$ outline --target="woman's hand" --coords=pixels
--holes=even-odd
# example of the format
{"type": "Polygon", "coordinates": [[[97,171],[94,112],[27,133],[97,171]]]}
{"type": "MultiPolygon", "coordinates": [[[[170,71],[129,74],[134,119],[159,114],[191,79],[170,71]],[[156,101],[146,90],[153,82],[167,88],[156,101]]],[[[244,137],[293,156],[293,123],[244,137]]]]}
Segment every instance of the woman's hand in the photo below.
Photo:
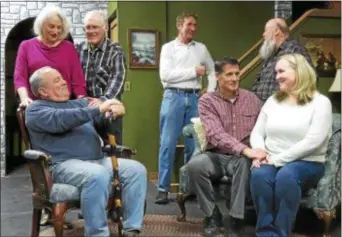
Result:
{"type": "Polygon", "coordinates": [[[32,99],[28,97],[26,97],[22,99],[19,105],[21,107],[28,107],[31,102],[32,104],[32,99]]]}
{"type": "Polygon", "coordinates": [[[252,164],[250,169],[256,168],[260,168],[261,161],[257,159],[253,159],[252,164]]]}
{"type": "Polygon", "coordinates": [[[29,106],[30,103],[32,103],[32,100],[28,95],[27,89],[25,87],[22,87],[18,88],[17,92],[19,96],[20,100],[20,102],[19,106],[21,107],[25,107],[29,106]]]}
{"type": "Polygon", "coordinates": [[[252,164],[250,169],[255,168],[260,168],[260,165],[263,164],[267,164],[272,165],[270,164],[269,164],[266,158],[262,159],[253,159],[252,164]]]}

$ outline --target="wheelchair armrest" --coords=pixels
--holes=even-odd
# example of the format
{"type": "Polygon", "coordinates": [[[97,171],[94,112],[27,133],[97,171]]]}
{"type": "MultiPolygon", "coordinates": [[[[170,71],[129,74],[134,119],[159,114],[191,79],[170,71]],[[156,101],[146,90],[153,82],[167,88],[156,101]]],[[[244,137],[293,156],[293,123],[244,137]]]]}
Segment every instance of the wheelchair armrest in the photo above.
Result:
{"type": "Polygon", "coordinates": [[[102,151],[108,155],[108,156],[115,155],[116,157],[123,158],[129,158],[134,155],[136,155],[137,151],[136,150],[125,146],[119,145],[118,145],[114,147],[110,145],[107,145],[102,148],[102,151]]]}
{"type": "Polygon", "coordinates": [[[45,153],[41,151],[35,150],[27,150],[24,152],[24,156],[26,159],[33,160],[39,160],[41,159],[47,162],[51,160],[51,157],[45,153]]]}

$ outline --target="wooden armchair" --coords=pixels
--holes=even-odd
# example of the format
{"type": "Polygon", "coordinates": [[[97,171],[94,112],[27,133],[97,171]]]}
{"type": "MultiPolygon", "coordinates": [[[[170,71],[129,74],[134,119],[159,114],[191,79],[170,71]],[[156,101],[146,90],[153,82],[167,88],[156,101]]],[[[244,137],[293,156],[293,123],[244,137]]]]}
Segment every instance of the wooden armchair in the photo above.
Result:
{"type": "MultiPolygon", "coordinates": [[[[51,160],[51,156],[43,152],[32,149],[27,129],[25,125],[25,108],[18,108],[17,113],[17,117],[26,148],[23,156],[27,159],[31,177],[33,191],[32,195],[33,207],[31,237],[38,237],[40,229],[40,222],[43,210],[48,210],[50,219],[55,231],[56,237],[63,237],[64,225],[64,218],[67,212],[73,209],[80,208],[80,193],[78,188],[74,186],[66,184],[57,184],[52,182],[52,176],[48,168],[48,165],[51,160]]],[[[121,158],[128,158],[136,154],[136,151],[127,147],[121,146],[115,146],[107,145],[102,149],[110,156],[114,155],[121,158]]],[[[110,197],[107,206],[107,210],[115,210],[111,214],[111,220],[118,223],[120,237],[122,234],[122,224],[118,214],[119,213],[115,213],[116,207],[114,207],[114,197],[110,197]]],[[[114,188],[114,181],[112,184],[112,188],[114,188]]],[[[146,200],[145,202],[145,210],[146,208],[146,200]]]]}

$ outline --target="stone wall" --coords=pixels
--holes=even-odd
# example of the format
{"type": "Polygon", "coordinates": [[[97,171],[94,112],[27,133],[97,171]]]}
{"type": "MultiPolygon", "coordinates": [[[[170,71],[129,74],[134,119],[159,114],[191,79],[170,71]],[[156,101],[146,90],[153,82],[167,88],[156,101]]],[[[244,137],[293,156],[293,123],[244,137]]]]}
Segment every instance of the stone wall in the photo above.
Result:
{"type": "Polygon", "coordinates": [[[292,15],[292,1],[275,1],[274,6],[274,11],[275,15],[273,16],[283,18],[287,20],[291,19],[292,15]]]}
{"type": "Polygon", "coordinates": [[[56,5],[62,8],[68,18],[72,24],[71,34],[75,43],[76,43],[84,39],[84,34],[82,21],[87,11],[98,9],[107,11],[107,1],[85,1],[81,2],[71,1],[56,1],[52,2],[39,0],[39,2],[35,1],[11,1],[1,2],[1,46],[0,44],[1,51],[0,58],[1,62],[0,93],[0,152],[1,178],[5,175],[6,150],[5,131],[5,80],[4,72],[5,58],[5,44],[8,34],[17,23],[27,18],[36,16],[42,8],[48,5],[56,5]]]}

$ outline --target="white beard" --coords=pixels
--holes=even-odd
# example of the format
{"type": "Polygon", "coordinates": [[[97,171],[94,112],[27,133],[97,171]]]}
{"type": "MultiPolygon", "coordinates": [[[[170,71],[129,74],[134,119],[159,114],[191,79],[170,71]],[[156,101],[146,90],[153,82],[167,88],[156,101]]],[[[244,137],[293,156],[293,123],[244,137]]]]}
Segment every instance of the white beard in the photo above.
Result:
{"type": "Polygon", "coordinates": [[[276,43],[274,39],[265,39],[264,42],[261,47],[259,51],[259,55],[260,55],[262,59],[266,60],[270,58],[275,53],[276,49],[276,43]]]}

